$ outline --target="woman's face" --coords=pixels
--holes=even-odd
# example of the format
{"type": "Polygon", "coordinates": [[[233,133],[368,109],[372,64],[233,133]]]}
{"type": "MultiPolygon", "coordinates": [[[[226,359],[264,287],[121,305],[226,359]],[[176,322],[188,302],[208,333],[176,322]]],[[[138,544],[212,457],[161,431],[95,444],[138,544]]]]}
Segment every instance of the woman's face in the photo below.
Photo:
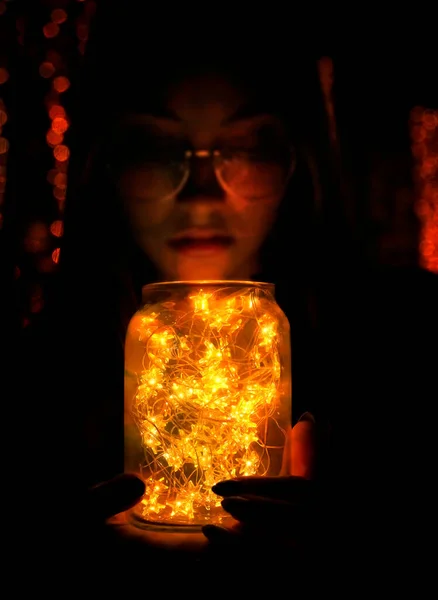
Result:
{"type": "Polygon", "coordinates": [[[272,225],[285,188],[292,161],[288,142],[281,122],[271,115],[257,111],[250,98],[220,76],[190,78],[170,89],[162,109],[152,114],[129,114],[121,123],[116,137],[119,153],[117,157],[118,185],[136,241],[158,269],[162,278],[168,280],[213,279],[250,279],[257,271],[259,250],[272,225]]]}

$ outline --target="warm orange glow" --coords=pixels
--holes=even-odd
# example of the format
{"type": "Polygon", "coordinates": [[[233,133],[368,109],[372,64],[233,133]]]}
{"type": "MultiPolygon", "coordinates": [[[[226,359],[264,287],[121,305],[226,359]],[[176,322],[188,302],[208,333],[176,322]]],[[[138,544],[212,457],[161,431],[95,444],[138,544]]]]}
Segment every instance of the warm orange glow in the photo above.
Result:
{"type": "Polygon", "coordinates": [[[56,132],[51,129],[47,132],[46,136],[46,140],[48,144],[52,147],[54,147],[62,143],[63,139],[63,135],[56,132]]]}
{"type": "Polygon", "coordinates": [[[44,36],[47,38],[52,38],[57,36],[59,32],[59,27],[56,23],[52,22],[51,22],[44,25],[43,30],[44,36]]]}
{"type": "Polygon", "coordinates": [[[65,10],[64,10],[60,8],[56,8],[58,9],[54,9],[51,13],[51,20],[55,23],[59,25],[66,21],[68,16],[65,10]]]}
{"type": "MultiPolygon", "coordinates": [[[[146,482],[146,494],[139,509],[146,520],[160,522],[197,523],[210,519],[220,521],[225,516],[220,506],[220,500],[210,489],[220,480],[243,475],[266,474],[276,465],[280,469],[286,429],[281,409],[285,357],[281,355],[281,337],[287,334],[272,296],[258,296],[251,287],[229,288],[220,286],[207,289],[197,288],[183,298],[167,296],[162,304],[149,305],[132,320],[128,331],[126,368],[128,373],[136,372],[136,383],[129,417],[135,425],[144,454],[144,462],[141,468],[146,482]]],[[[289,408],[284,412],[290,420],[289,408]]]]}
{"type": "Polygon", "coordinates": [[[2,84],[6,82],[9,78],[9,73],[7,69],[3,67],[0,67],[0,84],[2,84]]]}
{"type": "Polygon", "coordinates": [[[63,162],[67,161],[70,155],[70,151],[68,147],[64,145],[56,145],[53,151],[54,156],[57,161],[63,162]]]}
{"type": "Polygon", "coordinates": [[[57,76],[53,81],[53,87],[57,92],[61,93],[66,91],[70,86],[70,82],[68,78],[64,76],[57,76]]]}
{"type": "Polygon", "coordinates": [[[8,118],[7,114],[4,110],[0,109],[0,127],[1,127],[7,122],[8,118]]]}
{"type": "Polygon", "coordinates": [[[63,233],[63,222],[60,220],[56,220],[51,224],[50,229],[51,232],[53,236],[58,237],[62,237],[63,233]]]}
{"type": "Polygon", "coordinates": [[[54,65],[50,62],[44,62],[40,64],[39,71],[40,75],[44,78],[49,78],[55,73],[55,69],[54,65]]]}

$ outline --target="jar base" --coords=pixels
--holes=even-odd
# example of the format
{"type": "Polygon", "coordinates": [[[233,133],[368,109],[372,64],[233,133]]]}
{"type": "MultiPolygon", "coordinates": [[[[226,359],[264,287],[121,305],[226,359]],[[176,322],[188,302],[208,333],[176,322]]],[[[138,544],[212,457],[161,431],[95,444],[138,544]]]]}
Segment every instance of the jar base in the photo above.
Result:
{"type": "Polygon", "coordinates": [[[199,524],[194,524],[162,523],[155,521],[149,521],[137,514],[134,509],[127,512],[128,521],[133,525],[140,529],[159,532],[180,533],[201,533],[203,525],[199,524]]]}

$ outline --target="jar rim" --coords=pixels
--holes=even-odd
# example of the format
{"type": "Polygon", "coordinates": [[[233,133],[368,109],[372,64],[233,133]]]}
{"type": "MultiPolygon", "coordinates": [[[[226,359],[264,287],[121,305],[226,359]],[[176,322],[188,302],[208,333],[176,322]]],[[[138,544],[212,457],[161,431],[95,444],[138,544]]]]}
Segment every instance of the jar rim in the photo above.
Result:
{"type": "Polygon", "coordinates": [[[147,284],[142,287],[142,292],[155,289],[158,289],[166,287],[179,287],[194,286],[215,287],[219,286],[234,287],[255,287],[263,289],[274,290],[275,288],[275,283],[247,280],[224,280],[187,280],[165,281],[156,282],[147,284]]]}

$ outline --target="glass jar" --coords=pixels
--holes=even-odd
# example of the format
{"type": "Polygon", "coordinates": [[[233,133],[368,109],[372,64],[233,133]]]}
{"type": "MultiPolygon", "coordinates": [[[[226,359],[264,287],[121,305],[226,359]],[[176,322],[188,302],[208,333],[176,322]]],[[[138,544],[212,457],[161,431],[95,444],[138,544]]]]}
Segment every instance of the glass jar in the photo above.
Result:
{"type": "Polygon", "coordinates": [[[138,474],[147,484],[143,500],[129,512],[131,521],[141,527],[197,531],[207,523],[219,524],[230,517],[221,507],[221,499],[210,488],[219,481],[240,476],[261,475],[278,476],[281,471],[287,430],[291,427],[291,376],[290,331],[288,320],[276,302],[273,284],[245,281],[182,281],[151,284],[143,287],[143,306],[133,315],[127,330],[125,352],[125,398],[124,421],[125,443],[125,471],[138,474]]]}

